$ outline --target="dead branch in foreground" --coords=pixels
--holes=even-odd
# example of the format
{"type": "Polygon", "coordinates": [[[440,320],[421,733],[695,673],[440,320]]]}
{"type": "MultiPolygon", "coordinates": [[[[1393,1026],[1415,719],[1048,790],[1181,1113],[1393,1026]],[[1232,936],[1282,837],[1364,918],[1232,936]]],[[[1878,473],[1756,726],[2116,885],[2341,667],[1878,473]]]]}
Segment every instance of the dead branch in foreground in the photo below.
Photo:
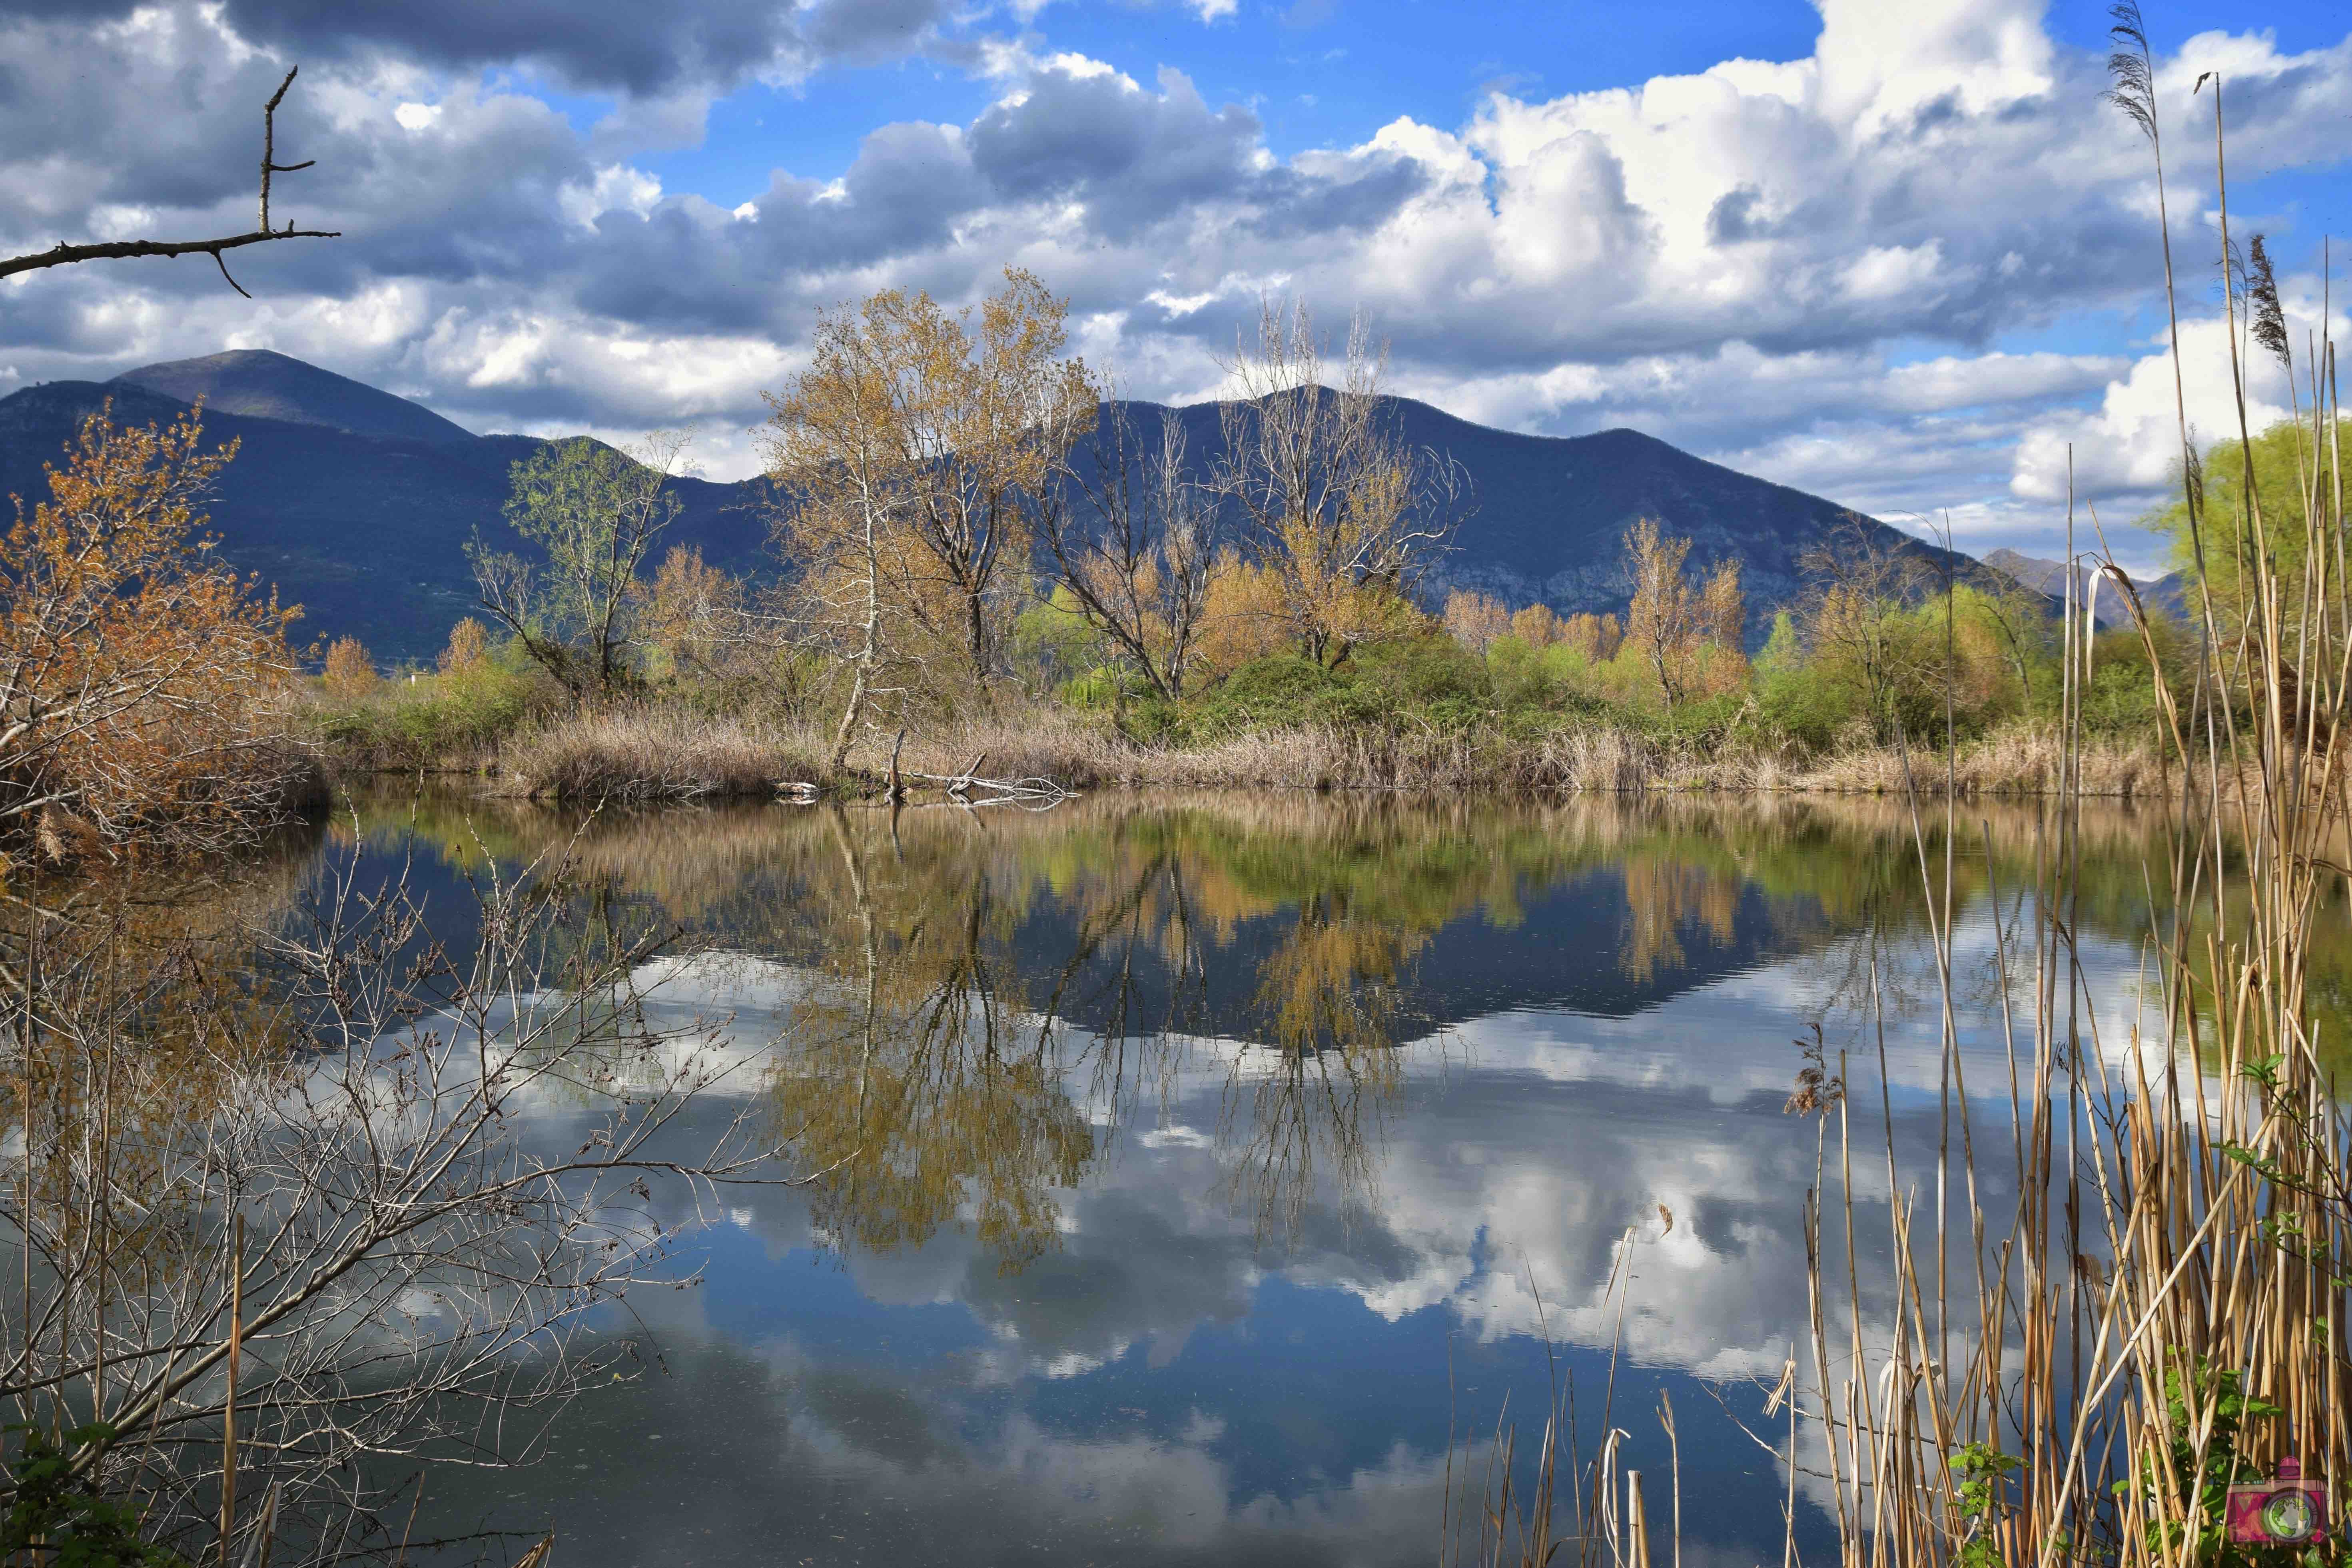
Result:
{"type": "MultiPolygon", "coordinates": [[[[514,1465],[536,1456],[551,1416],[579,1390],[635,1374],[648,1352],[609,1315],[633,1286],[691,1284],[677,1239],[715,1213],[720,1188],[799,1183],[757,1091],[759,1066],[718,1017],[653,1023],[646,978],[671,932],[584,926],[566,893],[569,859],[555,852],[517,872],[493,867],[476,879],[471,939],[445,947],[402,868],[371,888],[359,854],[255,933],[251,984],[112,935],[46,932],[0,1022],[0,1110],[22,1139],[0,1165],[1,1414],[59,1435],[69,1478],[129,1507],[144,1538],[192,1559],[231,1561],[266,1534],[288,1568],[386,1552],[395,1473],[422,1464],[514,1465]]],[[[0,1475],[0,1510],[19,1502],[22,1489],[0,1475]]]]}
{"type": "Polygon", "coordinates": [[[299,69],[291,67],[264,109],[264,141],[259,176],[257,228],[244,234],[191,241],[133,240],[70,245],[61,240],[51,249],[0,259],[0,277],[58,266],[95,260],[205,254],[213,257],[225,280],[242,296],[252,298],[226,269],[225,251],[257,244],[299,237],[341,237],[340,231],[297,230],[290,220],[283,229],[272,228],[269,209],[272,174],[310,168],[316,160],[281,165],[274,162],[274,115],[299,69]]]}

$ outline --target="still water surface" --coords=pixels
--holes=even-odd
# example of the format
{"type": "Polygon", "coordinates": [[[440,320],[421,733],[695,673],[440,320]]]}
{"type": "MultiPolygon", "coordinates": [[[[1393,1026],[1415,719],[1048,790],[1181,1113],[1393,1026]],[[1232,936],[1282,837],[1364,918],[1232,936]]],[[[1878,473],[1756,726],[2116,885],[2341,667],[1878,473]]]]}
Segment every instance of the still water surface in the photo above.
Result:
{"type": "MultiPolygon", "coordinates": [[[[682,1248],[698,1287],[639,1290],[602,1331],[636,1340],[646,1372],[571,1405],[530,1468],[436,1477],[418,1530],[555,1524],[566,1565],[977,1563],[1423,1563],[1436,1555],[1448,1450],[1572,1379],[1586,1455],[1612,1425],[1647,1475],[1669,1474],[1660,1397],[1677,1415],[1685,1563],[1778,1562],[1791,1479],[1731,1417],[1762,1427],[1763,1392],[1807,1342],[1801,1207],[1814,1172],[1815,1126],[1783,1110],[1813,1028],[1905,1145],[1932,1150],[1944,1084],[1937,994],[1908,817],[1874,803],[1465,805],[1240,796],[1087,798],[1046,815],[772,808],[599,818],[579,832],[568,917],[585,932],[678,928],[677,947],[646,974],[662,1016],[721,1016],[740,1065],[700,1111],[714,1129],[754,1099],[819,1181],[730,1192],[682,1248]]],[[[2031,952],[2031,913],[2019,905],[2041,830],[2030,811],[1972,811],[1957,872],[1955,942],[1967,1086],[1989,1117],[2008,1115],[1997,929],[2031,952]]],[[[409,850],[437,911],[462,919],[464,877],[564,844],[577,821],[494,803],[439,798],[366,806],[359,844],[387,867],[409,850]]],[[[2154,825],[2119,815],[2093,825],[2082,945],[2108,1050],[2121,1050],[2138,1002],[2154,825]]],[[[1798,1543],[1822,1549],[1825,1518],[1804,1475],[1794,1485],[1798,1543]]],[[[588,1109],[548,1104],[530,1135],[561,1143],[588,1109]]],[[[1979,1194],[1990,1216],[2012,1201],[1994,1169],[1979,1194]]],[[[694,1218],[687,1194],[669,1193],[669,1224],[694,1218]]]]}

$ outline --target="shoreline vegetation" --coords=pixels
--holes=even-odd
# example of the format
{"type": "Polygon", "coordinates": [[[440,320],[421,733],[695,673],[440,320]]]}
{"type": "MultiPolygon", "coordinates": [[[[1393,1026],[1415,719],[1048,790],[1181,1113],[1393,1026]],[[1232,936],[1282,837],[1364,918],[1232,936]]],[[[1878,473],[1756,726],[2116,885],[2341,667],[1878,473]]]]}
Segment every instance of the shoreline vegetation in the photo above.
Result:
{"type": "Polygon", "coordinates": [[[481,602],[431,666],[382,670],[356,641],[337,641],[310,690],[304,730],[337,773],[470,773],[488,791],[568,801],[893,795],[893,771],[1046,779],[1062,788],[1153,787],[2053,793],[2063,786],[2123,798],[2168,793],[2156,689],[2189,682],[2198,639],[2162,616],[2108,630],[2008,577],[1852,516],[1803,552],[1801,598],[1751,616],[1736,557],[1695,563],[1690,542],[1634,518],[1611,563],[1626,593],[1622,613],[1571,615],[1439,585],[1475,497],[1450,458],[1404,446],[1381,417],[1381,351],[1360,319],[1333,359],[1302,306],[1270,302],[1235,357],[1213,450],[1193,450],[1179,420],[1143,429],[1112,382],[1063,352],[1065,303],[1015,271],[973,321],[892,291],[825,315],[810,367],[770,402],[767,487],[772,571],[733,576],[663,541],[686,447],[664,435],[625,453],[584,440],[550,446],[515,467],[504,538],[471,548],[481,602]],[[2081,642],[2080,741],[2070,762],[2057,739],[2074,637],[2081,642]]]}
{"type": "MultiPolygon", "coordinates": [[[[1875,744],[1810,758],[1785,748],[1709,746],[1707,740],[1595,724],[1520,739],[1494,729],[1385,729],[1322,722],[1270,727],[1188,747],[1144,742],[1050,708],[1018,717],[950,721],[906,734],[898,747],[901,773],[947,781],[976,766],[984,776],[1046,779],[1072,792],[1107,788],[1527,793],[1778,793],[1877,795],[1940,795],[1948,781],[1943,752],[1875,744]]],[[[510,731],[459,749],[422,754],[396,736],[404,720],[397,697],[373,713],[335,712],[338,738],[324,748],[330,778],[354,784],[372,777],[430,778],[478,795],[567,803],[793,799],[789,783],[811,782],[814,798],[877,799],[886,793],[896,734],[866,737],[840,773],[825,778],[823,729],[651,705],[520,719],[510,731]]],[[[1951,755],[1950,780],[1958,796],[2042,796],[2070,786],[2095,797],[2145,801],[2177,795],[2179,775],[2154,744],[2103,737],[2070,758],[2048,731],[2020,724],[1961,743],[1951,755]]]]}
{"type": "MultiPolygon", "coordinates": [[[[517,467],[509,539],[471,552],[487,621],[460,621],[434,670],[384,672],[348,638],[303,675],[280,606],[213,555],[195,506],[230,453],[205,454],[196,418],[142,433],[95,419],[0,545],[8,707],[0,730],[0,834],[12,858],[0,943],[0,1099],[12,1150],[0,1199],[21,1262],[0,1397],[16,1423],[0,1552],[31,1562],[398,1561],[398,1502],[360,1464],[426,1459],[620,1375],[582,1325],[635,1282],[670,1279],[677,1233],[655,1220],[647,1182],[817,1181],[774,1127],[734,1113],[698,1152],[647,1143],[712,1084],[713,1021],[649,1032],[638,984],[667,939],[565,910],[563,853],[476,881],[475,941],[445,950],[405,887],[310,886],[299,912],[242,930],[267,963],[182,931],[170,858],[251,848],[316,764],[419,771],[458,764],[576,801],[770,790],[788,777],[852,794],[906,772],[1322,787],[1853,787],[1896,795],[1939,990],[1944,1074],[1933,1154],[1897,1147],[1884,1066],[1811,1041],[1786,1110],[1816,1151],[1803,1204],[1810,1310],[1776,1385],[1723,1390],[1785,1473],[1790,1562],[1803,1489],[1853,1568],[2341,1563],[2320,1537],[2249,1543],[2231,1530],[2232,1489],[2305,1481],[2338,1520],[2352,1500],[2352,1138],[2314,956],[2352,895],[2352,576],[2333,342],[2292,330],[2260,235],[2239,250],[2223,185],[2211,210],[2224,301],[2239,428],[2200,450],[2180,400],[2180,502],[2160,519],[2189,565],[2192,627],[2145,614],[2105,634],[2070,588],[2061,611],[1855,531],[1812,557],[1813,588],[1753,646],[1737,571],[1637,521],[1626,531],[1622,619],[1423,593],[1468,501],[1443,455],[1404,450],[1371,417],[1381,355],[1361,321],[1333,366],[1302,310],[1273,307],[1237,358],[1218,452],[1103,417],[1105,382],[1064,353],[1062,303],[1018,272],[971,320],[893,292],[825,316],[805,372],[772,400],[773,580],[735,580],[659,543],[680,447],[559,443],[517,467]],[[2089,796],[2160,787],[2176,802],[2143,868],[2150,930],[2140,1017],[2097,1017],[2076,942],[2089,796]],[[1962,887],[1998,870],[1957,799],[2033,780],[2052,795],[1989,988],[1953,974],[1962,887]],[[506,1112],[559,1087],[599,1107],[578,1152],[531,1157],[506,1112]],[[1965,1080],[1962,1037],[2004,1042],[2006,1118],[1965,1080]],[[418,1293],[461,1303],[421,1357],[391,1348],[418,1293]],[[2289,388],[2293,417],[2261,432],[2245,416],[2255,371],[2289,388]]],[[[1615,1436],[1580,1449],[1572,1389],[1553,1389],[1535,1488],[1501,1487],[1444,1521],[1457,1561],[1647,1563],[1673,1513],[1630,1484],[1615,1436]]],[[[2135,5],[2120,0],[2109,94],[2153,153],[2168,300],[2174,279],[2155,65],[2135,5]]],[[[2193,89],[2222,157],[2221,80],[2193,89]]],[[[920,997],[926,1017],[967,1018],[971,992],[920,997]]]]}
{"type": "MultiPolygon", "coordinates": [[[[2189,689],[2219,636],[2144,610],[2122,573],[2105,567],[2133,619],[2101,631],[2085,611],[1855,516],[1804,552],[1800,599],[1751,615],[1735,557],[1695,564],[1690,542],[1633,519],[1613,563],[1626,594],[1622,613],[1570,615],[1437,584],[1474,497],[1448,458],[1404,447],[1380,418],[1381,354],[1361,320],[1333,363],[1303,308],[1266,304],[1255,342],[1239,351],[1214,451],[1192,452],[1177,420],[1143,431],[1110,382],[1062,351],[1064,303],[1016,271],[972,324],[922,298],[884,293],[825,317],[812,365],[776,398],[768,431],[770,571],[739,577],[663,541],[688,465],[682,438],[660,435],[626,452],[585,438],[547,445],[515,465],[503,535],[467,547],[480,598],[430,666],[383,667],[348,636],[305,654],[289,637],[299,612],[222,566],[199,508],[236,452],[204,449],[201,407],[165,428],[90,418],[5,541],[15,648],[10,741],[0,758],[0,837],[36,861],[103,860],[149,847],[234,843],[335,775],[467,773],[487,791],[573,802],[735,797],[900,798],[908,773],[1027,779],[1065,790],[1117,786],[1576,791],[1727,791],[2171,796],[2179,760],[2252,715],[2258,689],[2178,725],[2164,693],[2189,689]]],[[[2249,442],[2256,484],[2291,475],[2315,433],[2289,421],[2249,442]]],[[[2200,570],[2223,622],[2243,617],[2253,575],[2200,570]]],[[[2229,455],[2218,445],[2198,463],[2227,499],[2229,455]]],[[[2156,519],[2186,542],[2189,517],[2156,519]]]]}

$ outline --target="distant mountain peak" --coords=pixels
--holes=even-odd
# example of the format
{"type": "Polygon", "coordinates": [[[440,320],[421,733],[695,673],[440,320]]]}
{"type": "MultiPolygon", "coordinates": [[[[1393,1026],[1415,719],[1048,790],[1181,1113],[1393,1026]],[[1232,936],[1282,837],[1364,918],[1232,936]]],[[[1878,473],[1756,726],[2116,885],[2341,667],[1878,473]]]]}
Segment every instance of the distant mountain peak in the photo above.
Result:
{"type": "MultiPolygon", "coordinates": [[[[1982,557],[1983,563],[2055,601],[2065,595],[2067,571],[2063,562],[2029,556],[2004,546],[1994,549],[1982,557]]],[[[2086,564],[2077,570],[2075,594],[2092,606],[2096,626],[2105,629],[2130,624],[2129,612],[2120,595],[2111,590],[2093,597],[2091,581],[2095,569],[2086,564]]],[[[2186,620],[2184,581],[2178,573],[2157,578],[2134,578],[2145,606],[2186,620]]]]}
{"type": "Polygon", "coordinates": [[[454,446],[477,440],[471,432],[411,401],[270,350],[234,350],[205,356],[145,365],[114,377],[114,384],[132,385],[192,404],[201,398],[211,411],[330,428],[376,438],[454,446]]]}

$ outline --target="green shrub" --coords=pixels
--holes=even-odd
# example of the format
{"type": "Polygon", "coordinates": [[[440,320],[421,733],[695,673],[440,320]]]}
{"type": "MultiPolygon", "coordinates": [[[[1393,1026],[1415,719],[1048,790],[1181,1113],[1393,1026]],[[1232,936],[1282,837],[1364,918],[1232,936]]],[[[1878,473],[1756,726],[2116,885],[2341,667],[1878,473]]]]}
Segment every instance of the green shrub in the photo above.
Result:
{"type": "Polygon", "coordinates": [[[320,741],[351,765],[404,769],[452,764],[476,760],[529,718],[551,707],[562,696],[543,675],[515,668],[503,659],[488,660],[452,673],[423,674],[383,684],[359,700],[322,708],[315,721],[320,741]]]}

